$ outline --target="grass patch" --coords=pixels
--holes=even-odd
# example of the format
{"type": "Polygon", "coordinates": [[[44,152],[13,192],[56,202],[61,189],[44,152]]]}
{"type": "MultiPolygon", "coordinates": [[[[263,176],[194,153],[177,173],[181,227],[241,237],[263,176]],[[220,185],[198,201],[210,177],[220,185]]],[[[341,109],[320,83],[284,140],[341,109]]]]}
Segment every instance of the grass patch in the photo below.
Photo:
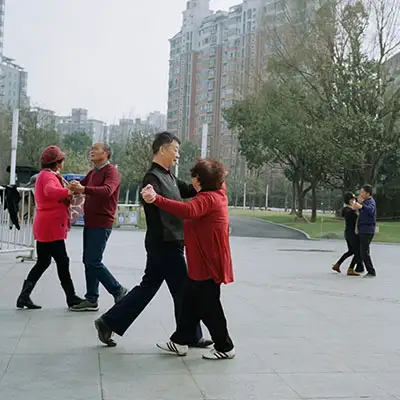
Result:
{"type": "MultiPolygon", "coordinates": [[[[264,219],[264,220],[292,227],[303,231],[313,238],[319,238],[342,239],[344,235],[344,222],[342,218],[337,218],[332,214],[318,214],[316,223],[312,223],[302,220],[298,220],[296,217],[284,212],[253,210],[245,210],[237,208],[238,209],[230,209],[230,215],[235,216],[241,216],[264,219]]],[[[379,231],[376,235],[374,240],[377,242],[400,243],[400,222],[392,221],[386,222],[378,222],[379,231]]],[[[311,215],[306,213],[305,215],[306,219],[310,219],[311,215]]]]}

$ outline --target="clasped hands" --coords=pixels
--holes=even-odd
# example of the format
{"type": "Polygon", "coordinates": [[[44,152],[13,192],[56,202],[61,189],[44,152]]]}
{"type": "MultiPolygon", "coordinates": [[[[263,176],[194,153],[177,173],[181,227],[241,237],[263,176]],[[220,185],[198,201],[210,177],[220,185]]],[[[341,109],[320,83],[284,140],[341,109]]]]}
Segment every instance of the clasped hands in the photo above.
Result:
{"type": "Polygon", "coordinates": [[[365,200],[362,196],[358,196],[357,201],[354,202],[352,206],[352,209],[357,211],[361,209],[363,206],[364,200],[365,200]]]}
{"type": "Polygon", "coordinates": [[[74,180],[69,183],[68,187],[67,187],[71,195],[76,194],[83,194],[84,192],[84,186],[81,185],[79,181],[74,180]]]}
{"type": "Polygon", "coordinates": [[[149,204],[154,203],[154,202],[156,199],[157,194],[154,189],[152,185],[148,185],[142,189],[141,194],[144,201],[149,204]]]}

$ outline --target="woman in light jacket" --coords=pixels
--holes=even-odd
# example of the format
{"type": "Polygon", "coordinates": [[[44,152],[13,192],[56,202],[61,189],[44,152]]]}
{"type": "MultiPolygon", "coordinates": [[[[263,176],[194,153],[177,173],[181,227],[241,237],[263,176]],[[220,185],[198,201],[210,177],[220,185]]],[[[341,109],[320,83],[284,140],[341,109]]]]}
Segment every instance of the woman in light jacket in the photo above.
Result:
{"type": "Polygon", "coordinates": [[[39,309],[42,307],[33,303],[30,296],[37,282],[50,265],[52,258],[56,261],[58,277],[65,294],[68,307],[78,304],[83,300],[76,295],[69,268],[69,258],[66,251],[65,241],[70,226],[69,215],[69,207],[71,193],[65,184],[60,172],[64,165],[65,154],[56,146],[48,146],[41,155],[42,169],[37,178],[35,186],[35,194],[36,212],[33,225],[34,237],[36,241],[37,261],[24,282],[22,290],[17,300],[17,308],[39,309]]]}

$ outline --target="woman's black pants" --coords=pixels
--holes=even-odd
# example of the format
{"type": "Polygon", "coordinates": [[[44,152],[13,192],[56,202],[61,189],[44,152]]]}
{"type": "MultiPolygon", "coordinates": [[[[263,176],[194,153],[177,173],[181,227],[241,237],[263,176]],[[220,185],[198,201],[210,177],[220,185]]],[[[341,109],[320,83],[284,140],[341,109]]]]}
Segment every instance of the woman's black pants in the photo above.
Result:
{"type": "Polygon", "coordinates": [[[220,352],[227,352],[233,349],[234,345],[229,335],[227,327],[227,323],[220,299],[220,284],[215,283],[213,280],[199,281],[188,279],[183,293],[181,314],[177,324],[177,329],[170,339],[175,343],[182,345],[190,344],[186,342],[190,332],[193,332],[200,319],[208,329],[214,344],[215,349],[220,352]]]}

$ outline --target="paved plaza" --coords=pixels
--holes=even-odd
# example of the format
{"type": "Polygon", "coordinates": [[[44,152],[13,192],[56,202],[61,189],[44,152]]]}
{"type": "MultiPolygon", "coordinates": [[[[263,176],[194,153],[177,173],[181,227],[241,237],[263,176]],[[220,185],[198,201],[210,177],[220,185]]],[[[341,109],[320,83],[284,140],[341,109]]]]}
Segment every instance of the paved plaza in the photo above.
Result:
{"type": "MultiPolygon", "coordinates": [[[[76,314],[67,311],[54,266],[40,281],[32,297],[44,309],[37,311],[15,310],[15,301],[23,280],[32,264],[15,261],[15,255],[0,255],[0,400],[219,400],[366,399],[377,400],[400,399],[400,328],[399,269],[400,247],[392,245],[374,245],[372,250],[378,273],[378,279],[349,278],[331,273],[329,268],[345,247],[342,242],[232,237],[231,241],[237,282],[223,289],[223,300],[232,337],[236,345],[237,355],[234,360],[217,362],[201,360],[201,350],[192,350],[187,357],[163,356],[154,346],[155,342],[166,340],[174,327],[172,303],[165,286],[123,339],[117,336],[117,348],[103,348],[98,341],[92,321],[101,313],[76,314]]],[[[131,287],[140,281],[145,260],[142,232],[118,230],[112,234],[105,258],[107,264],[125,286],[131,287]]],[[[80,296],[84,293],[84,276],[81,261],[81,229],[73,229],[68,240],[73,276],[80,296]]],[[[112,298],[103,291],[100,300],[101,312],[111,306],[112,298]]]]}

